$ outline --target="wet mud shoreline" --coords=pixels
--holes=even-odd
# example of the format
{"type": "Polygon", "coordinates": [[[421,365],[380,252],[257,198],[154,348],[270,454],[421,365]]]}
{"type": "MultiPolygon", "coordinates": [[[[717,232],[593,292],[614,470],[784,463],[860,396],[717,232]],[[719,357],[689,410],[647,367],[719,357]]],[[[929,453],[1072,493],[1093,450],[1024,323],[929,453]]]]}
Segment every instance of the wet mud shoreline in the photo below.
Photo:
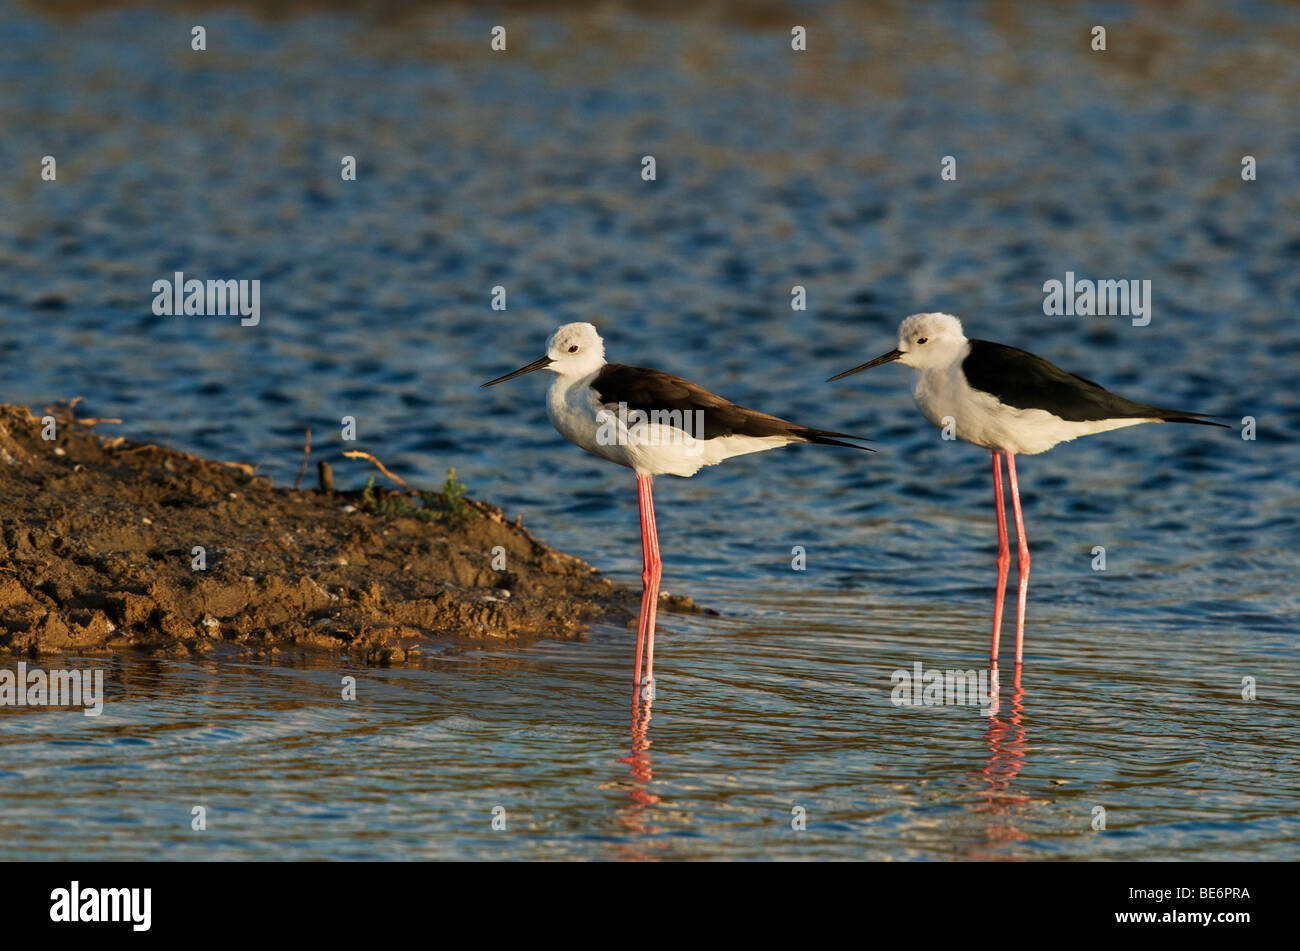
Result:
{"type": "MultiPolygon", "coordinates": [[[[112,435],[110,421],[75,419],[75,406],[64,404],[35,415],[25,407],[0,406],[0,652],[29,655],[133,649],[180,656],[217,650],[338,652],[380,662],[401,661],[436,639],[479,641],[578,636],[595,620],[626,623],[635,618],[638,593],[614,584],[582,560],[550,548],[491,504],[464,498],[453,478],[439,492],[370,488],[359,491],[277,488],[246,464],[217,462],[112,435]]],[[[694,610],[688,600],[667,600],[665,609],[694,610]]],[[[344,460],[336,464],[371,466],[364,460],[344,460]]]]}

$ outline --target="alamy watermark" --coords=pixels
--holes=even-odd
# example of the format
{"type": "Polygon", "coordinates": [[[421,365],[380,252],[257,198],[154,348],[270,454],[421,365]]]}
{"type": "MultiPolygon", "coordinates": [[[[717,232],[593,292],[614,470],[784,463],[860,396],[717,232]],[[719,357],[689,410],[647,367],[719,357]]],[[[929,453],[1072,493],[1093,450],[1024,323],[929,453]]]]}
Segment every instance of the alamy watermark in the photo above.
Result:
{"type": "Polygon", "coordinates": [[[85,670],[53,669],[48,672],[38,668],[28,669],[26,662],[19,662],[16,670],[0,669],[0,706],[82,707],[86,716],[99,716],[103,709],[103,669],[85,670]]]}
{"type": "Polygon", "coordinates": [[[155,294],[151,310],[155,316],[241,316],[241,326],[257,326],[260,322],[260,280],[211,280],[185,279],[183,271],[176,271],[172,280],[160,279],[153,283],[152,289],[155,294]]]}
{"type": "Polygon", "coordinates": [[[687,456],[699,455],[703,450],[705,415],[703,410],[650,410],[630,409],[625,402],[619,402],[617,412],[604,407],[596,413],[598,426],[596,437],[598,445],[607,446],[617,445],[652,446],[682,445],[687,456]]]}
{"type": "Polygon", "coordinates": [[[890,679],[894,685],[891,695],[891,702],[897,706],[961,705],[982,707],[985,716],[992,710],[997,694],[996,678],[990,683],[990,671],[986,669],[965,670],[955,669],[934,669],[924,670],[921,662],[915,662],[911,671],[901,668],[894,671],[890,679]]]}
{"type": "Polygon", "coordinates": [[[136,932],[150,931],[151,924],[152,888],[103,888],[83,887],[78,880],[72,880],[69,888],[56,888],[50,894],[51,905],[49,915],[51,922],[62,923],[94,922],[101,923],[128,922],[136,932]]]}
{"type": "Polygon", "coordinates": [[[1043,306],[1044,313],[1049,316],[1120,316],[1131,317],[1132,326],[1147,326],[1151,320],[1151,280],[1102,280],[1076,279],[1073,271],[1066,271],[1065,282],[1053,279],[1044,283],[1042,288],[1045,295],[1043,306]]]}

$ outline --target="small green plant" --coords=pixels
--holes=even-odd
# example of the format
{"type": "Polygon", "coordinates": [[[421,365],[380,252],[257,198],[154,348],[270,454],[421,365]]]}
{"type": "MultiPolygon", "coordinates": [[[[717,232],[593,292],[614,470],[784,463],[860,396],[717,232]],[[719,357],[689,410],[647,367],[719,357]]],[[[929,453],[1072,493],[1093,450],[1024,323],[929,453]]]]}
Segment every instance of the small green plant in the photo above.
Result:
{"type": "MultiPolygon", "coordinates": [[[[465,519],[476,513],[464,500],[466,486],[457,480],[454,467],[449,469],[442,491],[442,514],[449,518],[460,519],[465,519]]],[[[424,504],[429,505],[428,498],[424,504]]]]}
{"type": "Polygon", "coordinates": [[[414,505],[405,497],[392,493],[381,496],[374,486],[374,476],[370,478],[362,491],[360,509],[370,514],[386,517],[411,517],[424,521],[442,521],[463,520],[478,514],[465,500],[466,486],[458,481],[453,468],[448,470],[448,475],[441,492],[423,491],[418,493],[420,505],[414,505]]]}
{"type": "Polygon", "coordinates": [[[371,476],[362,492],[360,509],[371,514],[388,517],[423,517],[426,521],[432,514],[413,506],[399,495],[389,494],[381,497],[374,487],[374,477],[371,476]]]}

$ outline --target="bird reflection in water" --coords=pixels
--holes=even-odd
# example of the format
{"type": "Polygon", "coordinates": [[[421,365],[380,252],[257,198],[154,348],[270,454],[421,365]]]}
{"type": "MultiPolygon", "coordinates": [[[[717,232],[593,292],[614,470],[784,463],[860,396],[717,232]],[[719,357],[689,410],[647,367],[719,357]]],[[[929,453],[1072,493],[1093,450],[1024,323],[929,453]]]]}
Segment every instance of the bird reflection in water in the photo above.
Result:
{"type": "MultiPolygon", "coordinates": [[[[1025,764],[1027,747],[1027,733],[1024,723],[1024,694],[1017,675],[1010,693],[1005,717],[1000,716],[1002,706],[996,670],[990,695],[989,720],[986,736],[989,752],[988,762],[980,772],[982,810],[989,816],[985,828],[985,848],[993,848],[1003,843],[1029,839],[1029,834],[1018,826],[1016,810],[1031,800],[1028,795],[1007,792],[1025,764]]],[[[997,856],[976,848],[969,853],[971,858],[993,858],[997,856]]]]}
{"type": "MultiPolygon", "coordinates": [[[[629,833],[639,836],[657,833],[659,828],[646,824],[646,811],[660,802],[660,797],[650,792],[648,786],[653,777],[650,749],[651,743],[648,733],[653,702],[653,687],[652,683],[636,693],[631,724],[631,753],[618,759],[629,766],[631,782],[626,784],[630,805],[619,808],[614,821],[629,833]]],[[[643,852],[624,857],[643,859],[647,857],[643,852]]]]}

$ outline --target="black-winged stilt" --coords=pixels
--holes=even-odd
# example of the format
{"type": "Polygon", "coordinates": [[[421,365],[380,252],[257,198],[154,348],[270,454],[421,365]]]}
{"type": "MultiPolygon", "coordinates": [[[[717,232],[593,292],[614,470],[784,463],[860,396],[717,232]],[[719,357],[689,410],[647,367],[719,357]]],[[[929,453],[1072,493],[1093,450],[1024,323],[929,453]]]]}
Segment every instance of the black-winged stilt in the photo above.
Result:
{"type": "Polygon", "coordinates": [[[1022,665],[1024,625],[1030,557],[1023,523],[1014,458],[1015,453],[1036,454],[1078,437],[1149,422],[1176,422],[1223,426],[1195,414],[1132,402],[1023,350],[988,341],[967,339],[957,318],[940,312],[909,315],[900,326],[897,348],[865,364],[831,377],[829,382],[895,360],[914,369],[913,396],[923,416],[935,426],[949,427],[956,437],[991,451],[999,541],[998,570],[991,652],[992,668],[997,669],[1004,593],[1010,562],[999,457],[1005,456],[1018,541],[1018,596],[1015,661],[1017,676],[1022,665]]]}
{"type": "Polygon", "coordinates": [[[862,437],[800,426],[782,419],[738,406],[691,382],[657,370],[605,362],[604,343],[592,324],[581,322],[563,325],[548,338],[545,356],[517,370],[481,385],[487,387],[543,368],[557,374],[548,392],[548,417],[560,434],[589,453],[634,470],[637,478],[643,547],[643,588],[634,672],[634,710],[640,687],[653,684],[654,628],[661,568],[651,486],[654,475],[691,476],[701,468],[735,456],[802,442],[871,450],[842,440],[862,437]],[[645,679],[640,678],[644,652],[645,679]]]}

